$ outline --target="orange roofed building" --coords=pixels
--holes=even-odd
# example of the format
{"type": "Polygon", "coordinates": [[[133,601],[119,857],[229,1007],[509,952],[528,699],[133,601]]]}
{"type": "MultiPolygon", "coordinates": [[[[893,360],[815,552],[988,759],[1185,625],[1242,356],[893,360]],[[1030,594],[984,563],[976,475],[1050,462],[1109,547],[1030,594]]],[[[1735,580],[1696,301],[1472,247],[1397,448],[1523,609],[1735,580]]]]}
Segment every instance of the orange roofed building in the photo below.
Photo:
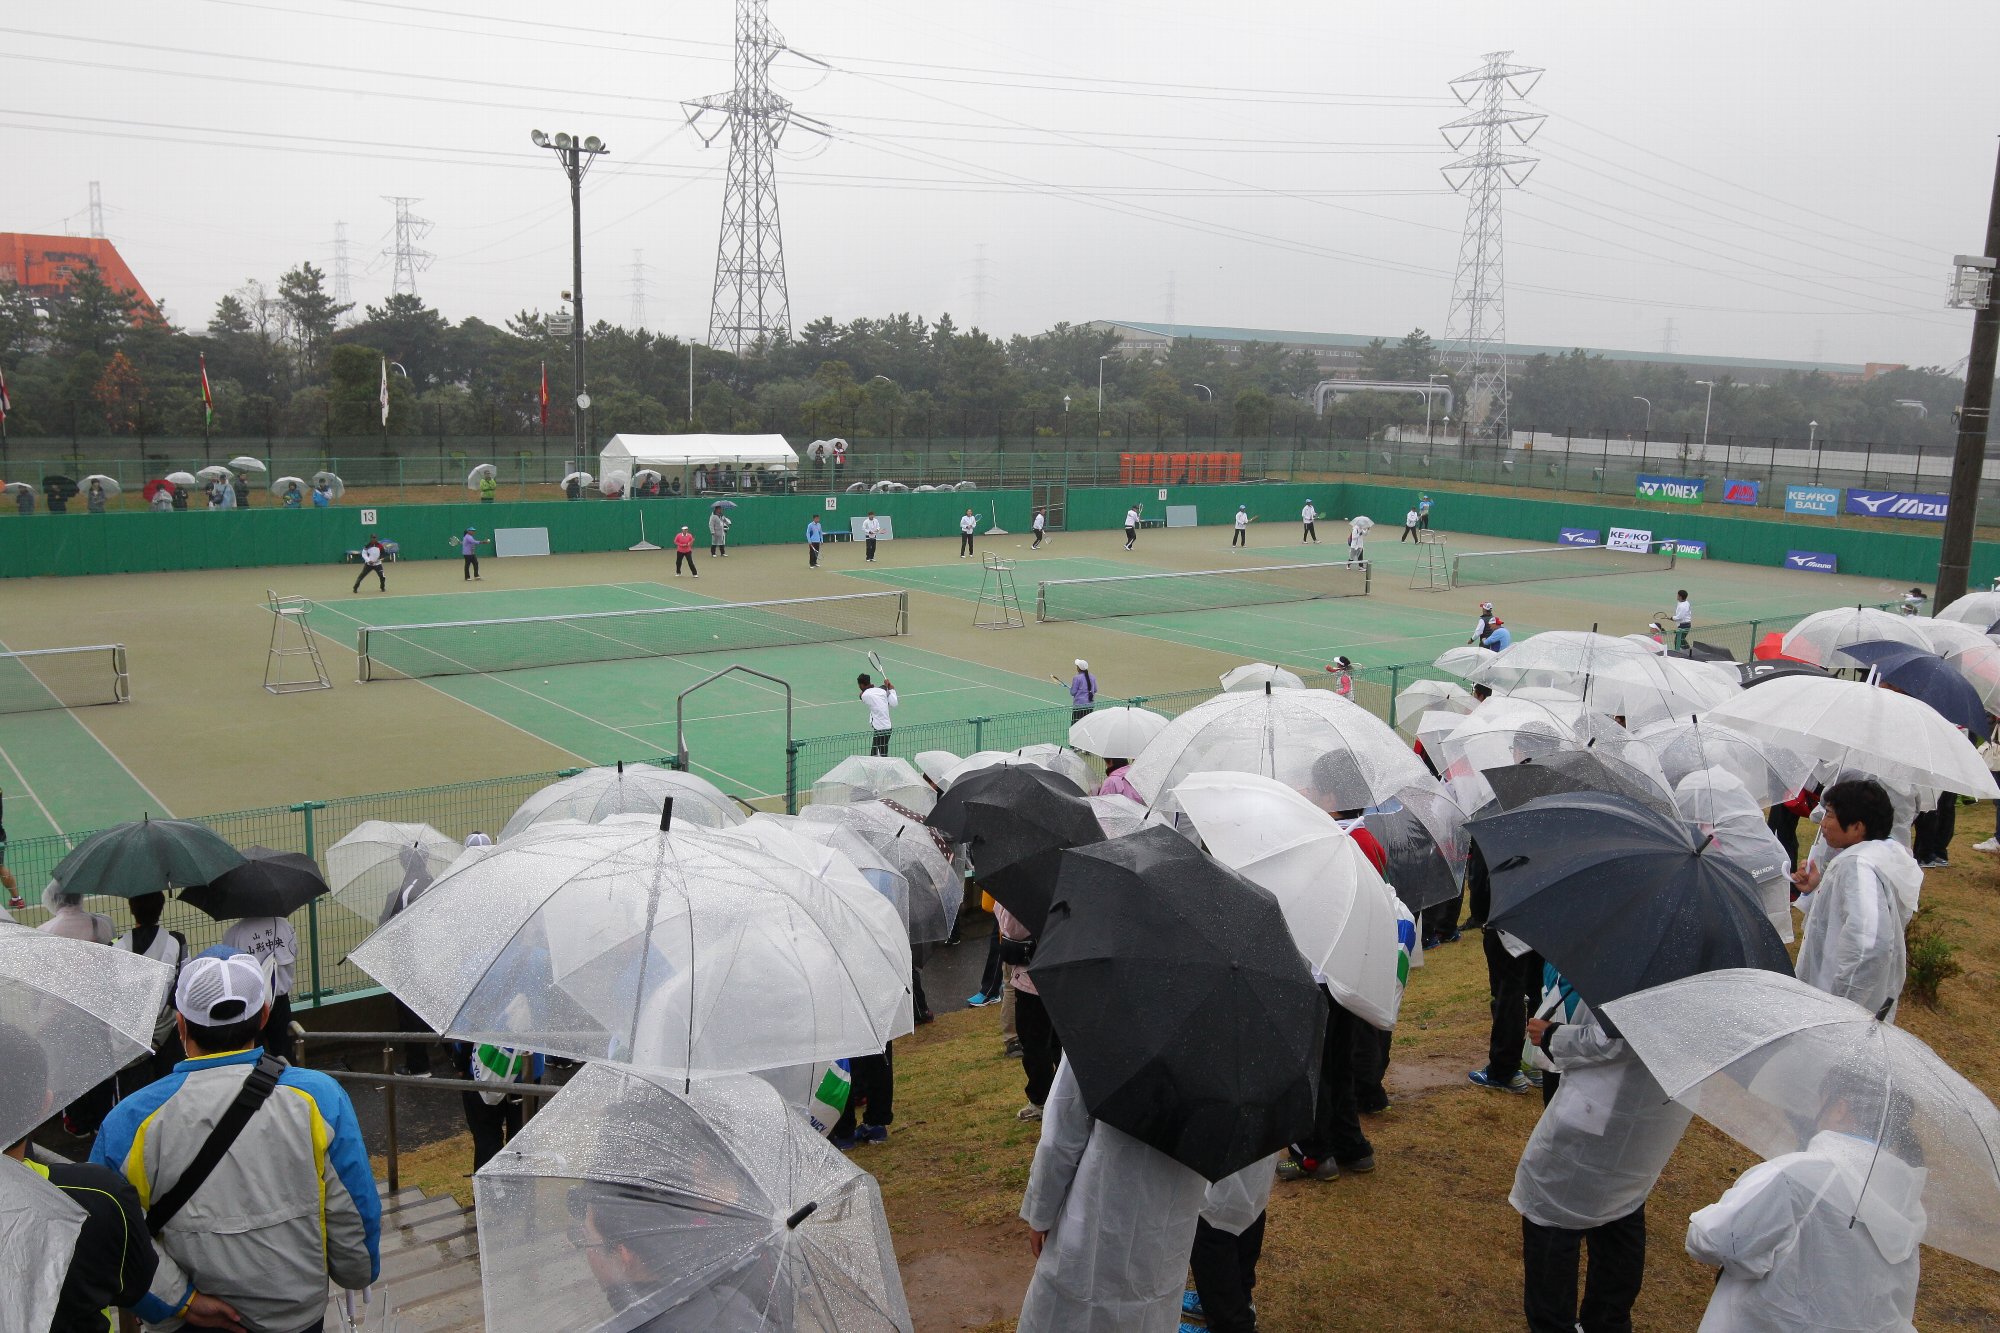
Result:
{"type": "Polygon", "coordinates": [[[0,283],[13,282],[34,296],[56,297],[66,290],[75,272],[94,264],[108,287],[135,295],[148,313],[158,314],[155,305],[109,239],[101,238],[0,232],[0,283]]]}

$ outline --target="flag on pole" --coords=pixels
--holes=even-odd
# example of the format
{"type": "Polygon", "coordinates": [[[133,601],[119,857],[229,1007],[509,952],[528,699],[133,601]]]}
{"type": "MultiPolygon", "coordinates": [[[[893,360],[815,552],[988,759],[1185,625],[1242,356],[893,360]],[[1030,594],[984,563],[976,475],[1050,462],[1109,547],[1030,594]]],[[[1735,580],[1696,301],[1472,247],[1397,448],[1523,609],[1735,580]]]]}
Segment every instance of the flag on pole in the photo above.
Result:
{"type": "Polygon", "coordinates": [[[4,369],[0,369],[0,423],[4,423],[11,410],[11,401],[8,391],[4,373],[4,369]]]}
{"type": "Polygon", "coordinates": [[[541,369],[539,395],[539,403],[540,423],[543,428],[547,428],[548,422],[549,394],[545,362],[542,362],[541,369]]]}
{"type": "Polygon", "coordinates": [[[201,354],[200,359],[200,371],[202,390],[202,395],[205,411],[205,429],[213,427],[213,397],[211,383],[206,369],[205,354],[201,354]]]}
{"type": "Polygon", "coordinates": [[[388,422],[390,410],[390,397],[387,370],[388,363],[384,356],[381,367],[380,390],[379,395],[382,425],[386,429],[388,422]]]}

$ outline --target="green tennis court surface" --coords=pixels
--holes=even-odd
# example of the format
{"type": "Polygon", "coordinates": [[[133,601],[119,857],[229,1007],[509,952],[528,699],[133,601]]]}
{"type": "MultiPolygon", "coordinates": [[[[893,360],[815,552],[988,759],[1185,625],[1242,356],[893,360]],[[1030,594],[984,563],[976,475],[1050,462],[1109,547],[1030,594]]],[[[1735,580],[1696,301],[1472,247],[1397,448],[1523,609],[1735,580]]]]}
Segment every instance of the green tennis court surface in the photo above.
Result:
{"type": "MultiPolygon", "coordinates": [[[[1062,686],[916,648],[907,637],[711,651],[692,641],[672,656],[375,682],[359,688],[365,692],[433,689],[595,763],[675,752],[677,694],[711,674],[737,663],[785,680],[793,686],[793,731],[800,738],[865,730],[868,721],[856,693],[855,675],[872,671],[866,653],[879,652],[902,701],[893,714],[898,725],[1048,705],[1068,698],[1062,686]]],[[[632,583],[564,588],[478,591],[422,596],[366,596],[317,602],[313,614],[318,629],[352,646],[358,627],[720,604],[666,584],[632,583]]],[[[738,674],[708,687],[686,702],[690,766],[734,794],[754,798],[784,791],[785,694],[777,684],[738,674]]],[[[800,773],[802,784],[819,775],[800,773]]]]}
{"type": "MultiPolygon", "coordinates": [[[[141,809],[170,814],[97,738],[88,725],[89,708],[75,711],[0,712],[0,789],[6,796],[4,819],[7,838],[16,840],[69,831],[94,829],[129,817],[141,809]]],[[[52,677],[45,681],[18,658],[0,658],[0,696],[19,703],[39,692],[68,698],[81,682],[52,677]]],[[[104,672],[100,697],[109,697],[109,658],[92,660],[88,669],[104,672]]],[[[40,659],[44,670],[69,671],[69,666],[54,667],[51,659],[40,659]]]]}

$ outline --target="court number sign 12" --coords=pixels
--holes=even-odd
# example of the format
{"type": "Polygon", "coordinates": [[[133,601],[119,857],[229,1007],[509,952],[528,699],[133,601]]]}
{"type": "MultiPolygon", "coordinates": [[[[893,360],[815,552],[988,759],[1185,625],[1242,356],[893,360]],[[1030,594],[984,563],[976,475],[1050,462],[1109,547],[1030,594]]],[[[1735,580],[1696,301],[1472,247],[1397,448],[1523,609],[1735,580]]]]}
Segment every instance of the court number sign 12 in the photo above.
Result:
{"type": "Polygon", "coordinates": [[[377,522],[377,510],[373,508],[364,508],[359,511],[360,523],[364,526],[374,526],[377,522]]]}
{"type": "Polygon", "coordinates": [[[837,498],[833,497],[827,497],[824,501],[824,507],[826,511],[831,512],[837,511],[838,503],[837,498]]]}

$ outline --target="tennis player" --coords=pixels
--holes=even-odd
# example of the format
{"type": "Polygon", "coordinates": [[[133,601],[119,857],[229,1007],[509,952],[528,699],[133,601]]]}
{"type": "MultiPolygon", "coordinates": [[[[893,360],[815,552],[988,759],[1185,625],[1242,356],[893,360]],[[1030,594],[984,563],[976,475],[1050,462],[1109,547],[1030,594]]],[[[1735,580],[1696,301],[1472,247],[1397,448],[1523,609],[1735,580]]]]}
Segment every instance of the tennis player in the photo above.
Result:
{"type": "Polygon", "coordinates": [[[372,538],[361,548],[360,555],[362,564],[350,592],[357,593],[361,584],[371,571],[378,579],[378,590],[386,593],[386,576],[384,566],[384,551],[378,538],[372,538]]]}
{"type": "Polygon", "coordinates": [[[1232,547],[1247,547],[1247,530],[1250,520],[1246,505],[1239,505],[1233,523],[1232,547]]]}
{"type": "Polygon", "coordinates": [[[459,546],[463,561],[464,581],[481,579],[479,559],[477,552],[480,545],[491,544],[491,539],[480,539],[476,537],[474,528],[468,527],[459,539],[459,546]]]}
{"type": "Polygon", "coordinates": [[[973,509],[968,508],[960,520],[961,540],[959,558],[969,558],[975,556],[974,541],[977,520],[973,509]]]}
{"type": "Polygon", "coordinates": [[[1125,550],[1130,551],[1134,549],[1141,519],[1141,506],[1136,505],[1129,509],[1124,521],[1125,537],[1125,550]]]}
{"type": "Polygon", "coordinates": [[[1309,541],[1317,545],[1316,525],[1317,511],[1312,501],[1308,500],[1303,507],[1301,512],[1302,526],[1302,534],[1301,545],[1309,541]]]}
{"type": "Polygon", "coordinates": [[[1032,521],[1033,538],[1030,549],[1038,549],[1044,539],[1046,528],[1046,518],[1043,510],[1037,509],[1034,513],[1032,521]]]}
{"type": "Polygon", "coordinates": [[[879,686],[874,685],[868,672],[857,675],[860,697],[866,708],[873,735],[870,752],[871,756],[888,756],[893,721],[890,710],[900,702],[894,688],[886,674],[879,686]]]}

